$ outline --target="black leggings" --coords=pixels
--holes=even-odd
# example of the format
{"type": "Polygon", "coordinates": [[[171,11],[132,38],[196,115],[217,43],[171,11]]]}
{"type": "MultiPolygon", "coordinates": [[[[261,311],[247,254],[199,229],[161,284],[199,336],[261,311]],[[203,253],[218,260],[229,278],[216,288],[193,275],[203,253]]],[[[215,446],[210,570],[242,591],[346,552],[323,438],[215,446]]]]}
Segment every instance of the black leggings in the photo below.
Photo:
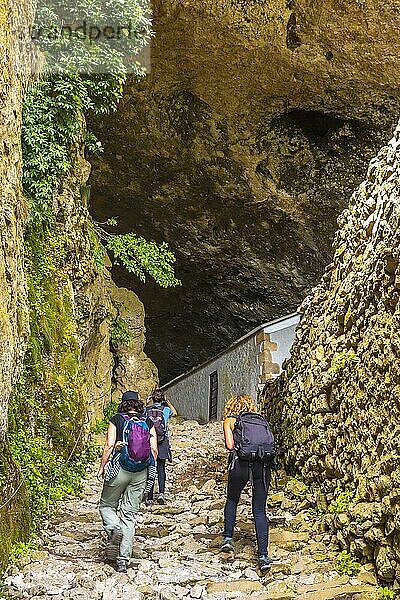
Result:
{"type": "MultiPolygon", "coordinates": [[[[159,493],[160,493],[164,494],[165,490],[166,474],[166,459],[162,459],[158,458],[157,461],[157,471],[158,481],[159,493]]],[[[153,486],[148,495],[149,499],[153,499],[154,487],[154,483],[153,486]]]]}
{"type": "Polygon", "coordinates": [[[241,493],[251,477],[251,473],[250,469],[252,469],[253,480],[252,507],[257,539],[258,555],[263,555],[267,553],[269,525],[266,513],[266,500],[271,478],[271,469],[259,462],[254,462],[251,468],[247,461],[236,459],[233,469],[229,469],[228,478],[227,499],[224,513],[225,523],[223,536],[232,538],[236,519],[237,507],[241,493]]]}

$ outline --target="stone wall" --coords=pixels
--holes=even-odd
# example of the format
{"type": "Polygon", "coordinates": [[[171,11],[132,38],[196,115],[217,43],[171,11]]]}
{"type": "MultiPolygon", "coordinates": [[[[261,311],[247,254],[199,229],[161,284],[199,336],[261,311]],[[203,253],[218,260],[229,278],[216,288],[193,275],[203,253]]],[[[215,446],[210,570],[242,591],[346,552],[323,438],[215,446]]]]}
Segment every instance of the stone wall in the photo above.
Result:
{"type": "Polygon", "coordinates": [[[222,419],[226,400],[233,395],[248,394],[257,400],[262,384],[271,380],[281,372],[281,365],[288,356],[294,337],[295,326],[298,321],[298,315],[291,315],[262,326],[252,331],[232,344],[221,353],[208,361],[166,384],[163,388],[169,398],[177,409],[180,415],[190,419],[194,418],[200,422],[206,422],[210,420],[210,389],[212,385],[212,373],[216,381],[217,399],[216,413],[212,418],[222,419]]]}
{"type": "Polygon", "coordinates": [[[307,484],[320,491],[318,501],[320,509],[327,511],[326,524],[334,528],[341,544],[367,561],[374,560],[379,577],[387,582],[400,579],[400,304],[400,126],[392,139],[370,163],[365,181],[353,195],[348,209],[342,213],[334,243],[334,257],[321,282],[299,309],[302,315],[282,385],[280,396],[267,402],[265,407],[279,434],[288,468],[301,474],[307,484]]]}
{"type": "Polygon", "coordinates": [[[256,339],[256,332],[247,337],[207,363],[197,368],[163,388],[167,396],[177,409],[179,414],[189,419],[194,419],[202,423],[209,422],[210,380],[211,373],[217,373],[218,383],[217,413],[215,418],[222,419],[226,399],[235,394],[250,394],[254,399],[257,395],[260,367],[257,360],[260,355],[260,345],[256,339]]]}

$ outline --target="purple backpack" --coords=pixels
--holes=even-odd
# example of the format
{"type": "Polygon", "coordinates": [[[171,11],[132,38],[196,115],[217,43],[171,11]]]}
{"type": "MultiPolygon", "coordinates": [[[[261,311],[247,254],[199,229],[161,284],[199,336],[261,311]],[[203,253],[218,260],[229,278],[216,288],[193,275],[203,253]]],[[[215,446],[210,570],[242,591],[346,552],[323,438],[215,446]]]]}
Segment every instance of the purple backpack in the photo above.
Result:
{"type": "Polygon", "coordinates": [[[120,454],[120,464],[123,469],[127,471],[134,472],[142,471],[150,465],[151,461],[150,435],[149,428],[146,422],[146,416],[133,415],[133,416],[121,414],[125,421],[123,432],[123,440],[125,444],[122,448],[120,454]]]}
{"type": "Polygon", "coordinates": [[[263,416],[255,413],[247,412],[238,414],[233,433],[234,445],[237,455],[240,459],[250,461],[261,461],[273,465],[276,457],[277,447],[272,433],[269,424],[263,416]]]}
{"type": "Polygon", "coordinates": [[[157,440],[160,445],[165,439],[166,437],[166,426],[162,406],[153,405],[147,408],[147,414],[153,422],[157,435],[157,440]]]}

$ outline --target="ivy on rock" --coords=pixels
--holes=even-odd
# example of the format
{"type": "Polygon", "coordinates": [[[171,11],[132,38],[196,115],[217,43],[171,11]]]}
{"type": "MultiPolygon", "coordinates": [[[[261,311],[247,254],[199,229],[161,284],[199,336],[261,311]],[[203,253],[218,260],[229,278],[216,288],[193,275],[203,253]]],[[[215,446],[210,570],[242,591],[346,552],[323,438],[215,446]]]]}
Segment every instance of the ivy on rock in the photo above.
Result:
{"type": "MultiPolygon", "coordinates": [[[[102,152],[102,146],[93,133],[86,130],[86,117],[90,114],[105,114],[115,111],[121,98],[127,73],[131,72],[138,76],[143,75],[143,67],[133,58],[148,41],[151,34],[151,22],[148,16],[148,2],[141,0],[127,0],[110,3],[103,0],[83,0],[70,6],[50,0],[40,0],[37,10],[34,30],[41,33],[37,36],[39,48],[45,55],[45,78],[31,84],[27,90],[23,112],[22,140],[24,164],[23,185],[30,204],[30,222],[36,225],[40,223],[50,225],[55,222],[54,199],[64,179],[74,168],[73,147],[84,145],[87,153],[102,152]],[[90,39],[90,24],[94,14],[98,23],[108,24],[95,39],[90,39]],[[84,35],[65,35],[66,23],[82,24],[84,35]],[[119,24],[114,33],[110,35],[110,24],[119,24]]],[[[106,248],[111,250],[116,262],[125,266],[127,270],[145,281],[147,273],[163,287],[179,285],[179,281],[174,275],[173,264],[175,259],[165,243],[158,245],[132,233],[107,238],[106,248]]],[[[98,245],[92,238],[90,243],[95,250],[95,264],[100,265],[98,245]]]]}

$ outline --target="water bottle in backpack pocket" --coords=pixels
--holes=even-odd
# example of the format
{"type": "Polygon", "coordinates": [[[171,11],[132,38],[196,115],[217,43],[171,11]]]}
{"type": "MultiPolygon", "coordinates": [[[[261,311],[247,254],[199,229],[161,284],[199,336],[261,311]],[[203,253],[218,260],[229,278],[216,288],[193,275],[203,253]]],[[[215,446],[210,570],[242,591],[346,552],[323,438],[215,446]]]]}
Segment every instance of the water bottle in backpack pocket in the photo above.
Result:
{"type": "Polygon", "coordinates": [[[126,422],[123,431],[123,440],[125,443],[121,450],[119,458],[120,464],[124,470],[132,472],[138,472],[144,470],[150,465],[151,461],[150,433],[145,416],[141,417],[136,416],[122,415],[126,422]]]}
{"type": "Polygon", "coordinates": [[[277,446],[269,424],[263,416],[257,413],[245,412],[238,415],[233,432],[234,444],[234,448],[237,454],[238,458],[252,462],[255,461],[261,461],[269,464],[274,467],[277,450],[277,446]]]}

